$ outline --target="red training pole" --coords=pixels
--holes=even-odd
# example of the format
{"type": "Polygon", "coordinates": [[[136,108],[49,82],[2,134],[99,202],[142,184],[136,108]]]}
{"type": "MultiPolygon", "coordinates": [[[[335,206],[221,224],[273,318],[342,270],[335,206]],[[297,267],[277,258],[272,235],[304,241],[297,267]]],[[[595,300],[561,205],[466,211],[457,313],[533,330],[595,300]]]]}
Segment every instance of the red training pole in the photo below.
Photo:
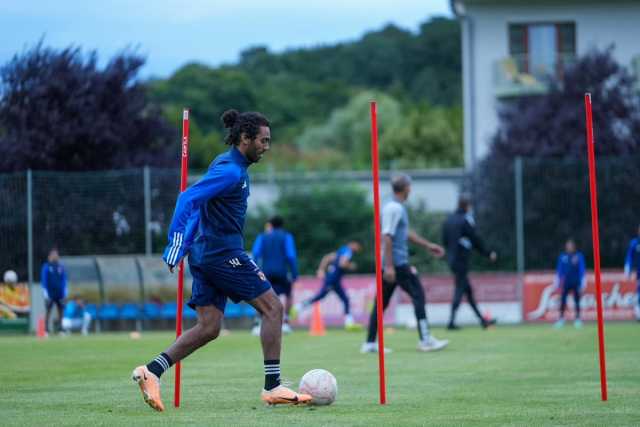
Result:
{"type": "Polygon", "coordinates": [[[592,220],[592,234],[594,254],[594,264],[596,291],[597,313],[599,348],[600,374],[601,386],[601,395],[602,401],[607,401],[606,357],[605,353],[604,326],[602,296],[600,262],[599,224],[598,215],[596,173],[595,155],[593,129],[591,96],[590,92],[585,94],[586,122],[590,186],[590,193],[592,220]]]}
{"type": "Polygon", "coordinates": [[[379,182],[378,134],[377,123],[377,106],[375,101],[371,101],[370,106],[371,118],[372,159],[374,203],[374,218],[375,240],[376,276],[376,294],[377,316],[378,344],[379,370],[380,405],[386,404],[385,362],[384,344],[382,282],[381,238],[380,209],[379,182]]]}
{"type": "MultiPolygon", "coordinates": [[[[181,153],[181,171],[180,192],[184,192],[187,186],[188,170],[189,134],[189,109],[183,109],[181,153]]],[[[179,264],[178,273],[177,303],[176,322],[176,338],[180,337],[182,333],[183,292],[184,284],[184,263],[182,259],[179,264]]],[[[174,404],[176,408],[180,406],[181,374],[181,363],[177,362],[175,366],[174,404]]]]}

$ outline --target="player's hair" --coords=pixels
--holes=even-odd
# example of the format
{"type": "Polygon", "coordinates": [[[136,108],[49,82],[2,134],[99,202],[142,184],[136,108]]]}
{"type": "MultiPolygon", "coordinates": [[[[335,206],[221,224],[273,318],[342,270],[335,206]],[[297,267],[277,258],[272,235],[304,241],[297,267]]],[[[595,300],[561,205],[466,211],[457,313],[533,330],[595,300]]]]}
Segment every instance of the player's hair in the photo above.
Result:
{"type": "Polygon", "coordinates": [[[282,228],[284,224],[284,221],[282,217],[276,215],[269,220],[269,223],[275,228],[282,228]]]}
{"type": "Polygon", "coordinates": [[[400,193],[406,189],[407,187],[411,185],[411,178],[406,174],[397,174],[391,177],[391,186],[394,193],[400,193]]]}
{"type": "Polygon", "coordinates": [[[227,133],[224,139],[225,144],[230,145],[238,145],[242,134],[244,134],[251,140],[255,139],[259,132],[261,126],[271,126],[268,120],[265,116],[258,112],[247,112],[241,113],[234,109],[226,110],[221,117],[225,129],[228,129],[227,133]]]}

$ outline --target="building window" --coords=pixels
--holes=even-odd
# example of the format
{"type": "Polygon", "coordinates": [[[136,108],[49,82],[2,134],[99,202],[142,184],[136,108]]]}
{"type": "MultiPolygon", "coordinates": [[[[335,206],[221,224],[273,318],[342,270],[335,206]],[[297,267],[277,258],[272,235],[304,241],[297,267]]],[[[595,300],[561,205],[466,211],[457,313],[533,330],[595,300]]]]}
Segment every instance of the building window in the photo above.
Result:
{"type": "Polygon", "coordinates": [[[565,65],[574,61],[576,51],[575,34],[575,23],[534,23],[530,24],[510,24],[508,30],[510,56],[516,61],[519,70],[534,76],[554,75],[560,78],[565,65]]]}

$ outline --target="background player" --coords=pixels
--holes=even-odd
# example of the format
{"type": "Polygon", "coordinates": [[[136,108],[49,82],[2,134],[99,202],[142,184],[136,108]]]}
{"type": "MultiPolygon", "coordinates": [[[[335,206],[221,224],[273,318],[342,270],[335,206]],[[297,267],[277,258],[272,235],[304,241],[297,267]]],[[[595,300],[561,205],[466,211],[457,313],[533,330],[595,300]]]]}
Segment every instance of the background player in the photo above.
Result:
{"type": "Polygon", "coordinates": [[[90,313],[86,311],[84,301],[78,296],[74,296],[66,305],[64,311],[64,316],[62,320],[62,328],[65,334],[70,334],[73,330],[77,330],[81,331],[82,335],[88,335],[92,317],[90,313]]]}
{"type": "Polygon", "coordinates": [[[443,243],[447,251],[447,262],[455,278],[455,288],[448,329],[453,330],[461,329],[455,323],[456,313],[465,294],[469,304],[478,318],[483,328],[496,323],[495,319],[485,319],[481,314],[476,303],[468,276],[471,250],[475,249],[493,262],[497,259],[496,252],[487,250],[475,230],[475,223],[471,211],[472,207],[470,195],[462,193],[459,198],[457,210],[448,217],[443,226],[443,243]]]}
{"type": "Polygon", "coordinates": [[[314,297],[297,305],[296,311],[301,311],[324,298],[333,290],[343,303],[345,316],[345,328],[350,329],[357,327],[350,312],[350,303],[349,298],[342,285],[342,277],[348,271],[355,271],[356,265],[352,260],[354,253],[359,253],[362,249],[361,243],[355,241],[351,241],[334,252],[324,255],[321,261],[316,274],[318,278],[323,279],[323,286],[314,297]]]}
{"type": "Polygon", "coordinates": [[[67,294],[67,282],[66,273],[64,267],[59,260],[59,253],[57,248],[52,248],[49,252],[47,261],[42,265],[41,272],[41,283],[44,295],[46,311],[45,318],[45,328],[47,335],[49,332],[49,325],[52,309],[54,305],[57,307],[58,317],[56,322],[58,331],[62,332],[61,322],[62,322],[64,307],[64,300],[67,294]]]}
{"type": "MultiPolygon", "coordinates": [[[[422,247],[433,256],[440,258],[446,253],[442,247],[425,239],[410,228],[408,214],[404,203],[407,199],[411,190],[411,180],[408,175],[402,174],[393,177],[391,183],[393,194],[393,200],[386,203],[382,211],[383,265],[383,310],[386,309],[396,287],[400,286],[411,297],[418,326],[419,342],[417,347],[419,351],[433,351],[442,349],[448,345],[448,340],[439,340],[431,335],[426,314],[424,290],[414,267],[410,266],[409,261],[408,243],[409,241],[422,247]]],[[[376,305],[374,304],[369,323],[367,338],[361,349],[362,353],[376,352],[377,318],[376,305]]]]}
{"type": "MultiPolygon", "coordinates": [[[[291,233],[283,229],[284,221],[280,216],[275,216],[268,221],[269,227],[265,226],[265,232],[258,235],[252,249],[253,258],[259,265],[271,284],[276,294],[285,298],[284,318],[282,329],[283,333],[291,333],[291,328],[289,322],[289,317],[292,305],[292,289],[298,276],[297,256],[294,238],[291,233]]],[[[260,328],[259,323],[251,330],[255,335],[259,335],[260,328]]]]}
{"type": "Polygon", "coordinates": [[[640,225],[638,228],[638,235],[630,241],[625,261],[625,274],[628,280],[635,280],[637,283],[637,293],[638,299],[635,308],[635,315],[637,320],[640,321],[640,225]]]}
{"type": "Polygon", "coordinates": [[[161,400],[159,378],[173,364],[183,359],[200,347],[217,338],[219,334],[227,297],[237,302],[245,300],[262,315],[261,340],[264,359],[265,381],[261,397],[267,404],[302,403],[310,402],[311,396],[296,393],[280,384],[280,362],[283,306],[265,276],[244,250],[243,231],[249,193],[249,178],[247,170],[250,165],[259,161],[270,148],[270,124],[261,113],[249,112],[241,114],[234,110],[228,110],[221,117],[228,132],[224,140],[231,148],[216,158],[203,178],[179,195],[169,233],[169,243],[162,257],[171,271],[188,252],[189,264],[193,278],[192,295],[188,305],[197,311],[197,324],[183,334],[170,346],[148,364],[134,368],[133,378],[139,385],[145,401],[154,409],[162,411],[164,406],[161,400]],[[198,239],[191,245],[196,228],[198,232],[198,239]]]}
{"type": "Polygon", "coordinates": [[[581,293],[586,286],[585,265],[584,255],[576,249],[575,241],[571,238],[566,241],[565,248],[565,252],[561,253],[558,259],[557,266],[557,274],[555,282],[556,288],[561,290],[561,299],[560,316],[554,327],[559,328],[563,327],[565,322],[564,315],[566,309],[568,293],[573,293],[576,314],[574,324],[577,329],[583,326],[580,316],[580,299],[581,293]]]}

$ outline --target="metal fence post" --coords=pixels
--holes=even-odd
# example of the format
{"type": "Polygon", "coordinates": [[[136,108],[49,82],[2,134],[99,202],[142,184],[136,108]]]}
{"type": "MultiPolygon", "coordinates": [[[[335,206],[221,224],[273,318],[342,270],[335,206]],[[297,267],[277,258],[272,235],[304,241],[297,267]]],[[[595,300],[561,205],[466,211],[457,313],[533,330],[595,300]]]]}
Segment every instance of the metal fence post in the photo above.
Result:
{"type": "MultiPolygon", "coordinates": [[[[32,202],[33,188],[33,183],[32,170],[28,169],[26,174],[27,184],[27,240],[28,274],[28,286],[30,295],[34,295],[34,275],[33,230],[33,206],[32,202]]],[[[34,298],[30,297],[30,330],[36,330],[37,320],[34,315],[34,298]]]]}
{"type": "Polygon", "coordinates": [[[143,174],[144,208],[145,236],[145,253],[147,257],[151,256],[152,252],[151,220],[151,197],[150,170],[149,166],[145,166],[143,174]]]}
{"type": "Polygon", "coordinates": [[[516,157],[514,163],[515,204],[516,247],[517,261],[518,285],[518,297],[522,303],[524,281],[525,263],[524,222],[523,189],[523,163],[521,157],[516,157]]]}

